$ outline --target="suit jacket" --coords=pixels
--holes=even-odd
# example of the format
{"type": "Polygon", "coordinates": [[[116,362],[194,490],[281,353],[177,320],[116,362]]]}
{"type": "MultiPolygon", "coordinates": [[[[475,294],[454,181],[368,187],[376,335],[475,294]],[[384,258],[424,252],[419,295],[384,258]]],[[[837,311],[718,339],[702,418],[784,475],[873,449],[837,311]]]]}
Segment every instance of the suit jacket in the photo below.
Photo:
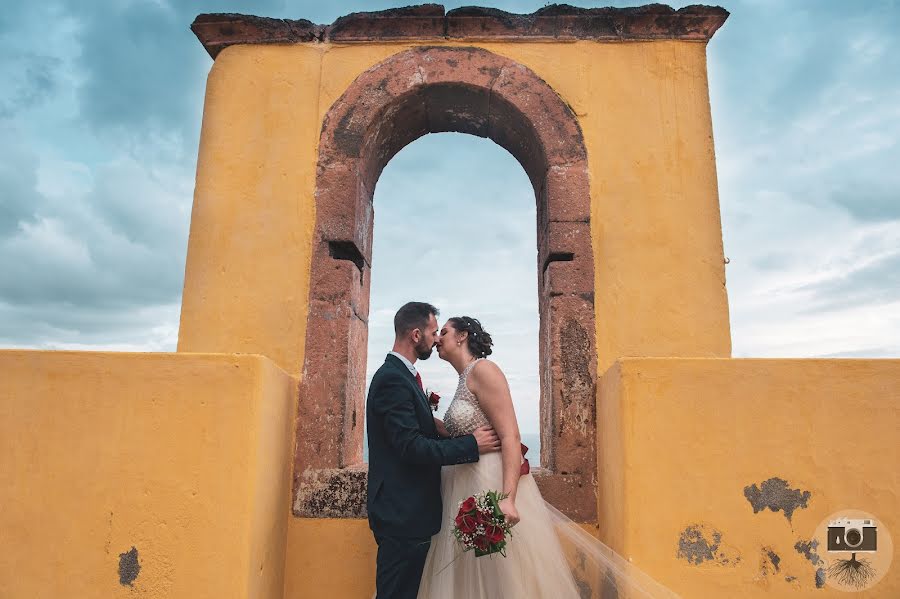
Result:
{"type": "Polygon", "coordinates": [[[436,534],[441,528],[442,504],[440,486],[440,466],[476,462],[479,458],[477,443],[473,435],[449,439],[439,437],[430,405],[411,372],[397,357],[389,354],[370,383],[366,409],[369,458],[367,505],[370,527],[376,535],[425,538],[436,534]]]}

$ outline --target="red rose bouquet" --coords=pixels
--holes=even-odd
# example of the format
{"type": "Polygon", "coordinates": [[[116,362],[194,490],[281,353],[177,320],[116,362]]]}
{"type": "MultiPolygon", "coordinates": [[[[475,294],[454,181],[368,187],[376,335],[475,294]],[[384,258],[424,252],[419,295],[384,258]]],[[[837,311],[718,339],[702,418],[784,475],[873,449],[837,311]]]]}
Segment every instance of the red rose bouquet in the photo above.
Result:
{"type": "Polygon", "coordinates": [[[474,550],[477,557],[499,553],[506,558],[506,546],[512,527],[499,507],[499,502],[509,495],[492,491],[486,491],[470,497],[461,502],[458,513],[455,519],[453,534],[462,545],[464,551],[474,550]]]}

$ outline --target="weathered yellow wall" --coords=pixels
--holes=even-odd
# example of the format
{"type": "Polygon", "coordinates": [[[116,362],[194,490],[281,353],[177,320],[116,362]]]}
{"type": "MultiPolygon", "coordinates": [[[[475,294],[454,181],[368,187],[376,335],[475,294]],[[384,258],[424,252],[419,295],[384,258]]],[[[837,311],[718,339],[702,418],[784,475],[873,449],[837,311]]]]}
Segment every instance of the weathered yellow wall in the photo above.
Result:
{"type": "Polygon", "coordinates": [[[285,599],[371,599],[375,590],[375,563],[377,548],[366,519],[309,519],[291,518],[288,527],[288,553],[285,576],[285,599]]]}
{"type": "MultiPolygon", "coordinates": [[[[617,551],[685,597],[846,596],[838,590],[815,588],[815,567],[793,548],[797,540],[809,541],[821,520],[842,509],[861,509],[879,517],[896,538],[900,525],[900,360],[624,359],[605,373],[598,403],[599,507],[601,534],[617,551]],[[798,508],[789,522],[783,512],[765,510],[755,514],[743,490],[776,476],[794,488],[811,492],[807,508],[798,508]],[[728,564],[716,559],[695,566],[677,557],[680,535],[692,523],[721,531],[721,555],[732,558],[728,564]],[[779,571],[763,574],[763,547],[771,548],[781,559],[779,571]]],[[[878,585],[863,597],[900,597],[900,563],[895,563],[878,585]]]]}
{"type": "Polygon", "coordinates": [[[290,466],[296,381],[261,356],[14,351],[0,352],[0,598],[89,597],[281,598],[290,496],[290,466]],[[119,584],[119,555],[135,546],[142,569],[131,587],[119,584]]]}
{"type": "MultiPolygon", "coordinates": [[[[584,42],[561,44],[529,43],[472,44],[521,62],[547,81],[576,112],[586,139],[591,177],[593,247],[595,251],[598,372],[602,372],[620,355],[730,356],[730,337],[705,59],[705,43],[673,42],[615,44],[584,42]]],[[[303,362],[312,237],[315,220],[314,194],[318,139],[326,112],[361,72],[411,45],[373,44],[369,45],[233,46],[220,53],[210,73],[205,105],[178,346],[179,351],[249,352],[267,355],[288,372],[299,376],[303,362]]],[[[374,545],[364,521],[290,520],[286,584],[289,597],[370,596],[373,582],[374,545]]]]}
{"type": "MultiPolygon", "coordinates": [[[[705,59],[705,44],[675,41],[608,43],[582,41],[573,43],[470,43],[520,62],[546,80],[576,112],[584,132],[591,176],[593,246],[595,251],[598,372],[603,372],[617,357],[631,355],[730,356],[730,337],[705,59]]],[[[296,375],[302,369],[313,227],[316,151],[324,115],[360,72],[411,45],[395,44],[329,45],[231,46],[218,55],[208,82],[184,290],[178,351],[252,352],[267,355],[288,372],[296,375]]]]}
{"type": "MultiPolygon", "coordinates": [[[[366,519],[307,519],[291,518],[288,528],[288,560],[285,576],[285,599],[311,599],[346,598],[371,599],[375,590],[375,564],[377,548],[366,519]]],[[[596,536],[596,527],[584,524],[584,529],[596,536]]]]}
{"type": "Polygon", "coordinates": [[[223,52],[210,72],[204,112],[187,260],[178,351],[258,353],[269,357],[291,374],[299,373],[305,336],[310,264],[310,243],[314,218],[315,148],[318,141],[316,90],[319,84],[319,54],[315,49],[298,46],[290,52],[264,47],[223,52]]]}

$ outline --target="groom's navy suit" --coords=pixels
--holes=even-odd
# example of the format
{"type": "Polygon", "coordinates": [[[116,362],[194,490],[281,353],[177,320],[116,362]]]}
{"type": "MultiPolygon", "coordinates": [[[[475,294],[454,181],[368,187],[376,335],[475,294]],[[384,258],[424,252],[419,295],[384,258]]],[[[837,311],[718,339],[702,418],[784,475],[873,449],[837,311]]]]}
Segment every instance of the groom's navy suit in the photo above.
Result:
{"type": "Polygon", "coordinates": [[[369,452],[368,490],[367,503],[369,523],[378,544],[376,582],[378,599],[415,598],[417,593],[431,537],[441,529],[442,504],[440,486],[440,466],[476,462],[479,457],[477,443],[473,435],[449,439],[439,437],[428,401],[413,375],[404,363],[394,355],[388,354],[385,362],[374,375],[370,385],[367,401],[367,429],[369,452]]]}

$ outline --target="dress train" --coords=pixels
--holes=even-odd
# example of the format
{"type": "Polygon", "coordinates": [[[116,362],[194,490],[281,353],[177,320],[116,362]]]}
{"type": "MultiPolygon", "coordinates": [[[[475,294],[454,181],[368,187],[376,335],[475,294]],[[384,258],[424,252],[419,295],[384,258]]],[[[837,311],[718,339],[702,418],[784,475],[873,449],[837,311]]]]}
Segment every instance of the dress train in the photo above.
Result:
{"type": "Polygon", "coordinates": [[[473,552],[463,552],[451,531],[461,501],[484,490],[502,490],[502,457],[500,453],[484,454],[477,463],[442,468],[443,529],[432,538],[418,595],[418,599],[536,599],[635,598],[676,599],[677,595],[648,576],[543,500],[533,476],[525,475],[520,480],[515,502],[522,520],[513,528],[507,547],[507,558],[497,554],[477,558],[473,552]]]}

